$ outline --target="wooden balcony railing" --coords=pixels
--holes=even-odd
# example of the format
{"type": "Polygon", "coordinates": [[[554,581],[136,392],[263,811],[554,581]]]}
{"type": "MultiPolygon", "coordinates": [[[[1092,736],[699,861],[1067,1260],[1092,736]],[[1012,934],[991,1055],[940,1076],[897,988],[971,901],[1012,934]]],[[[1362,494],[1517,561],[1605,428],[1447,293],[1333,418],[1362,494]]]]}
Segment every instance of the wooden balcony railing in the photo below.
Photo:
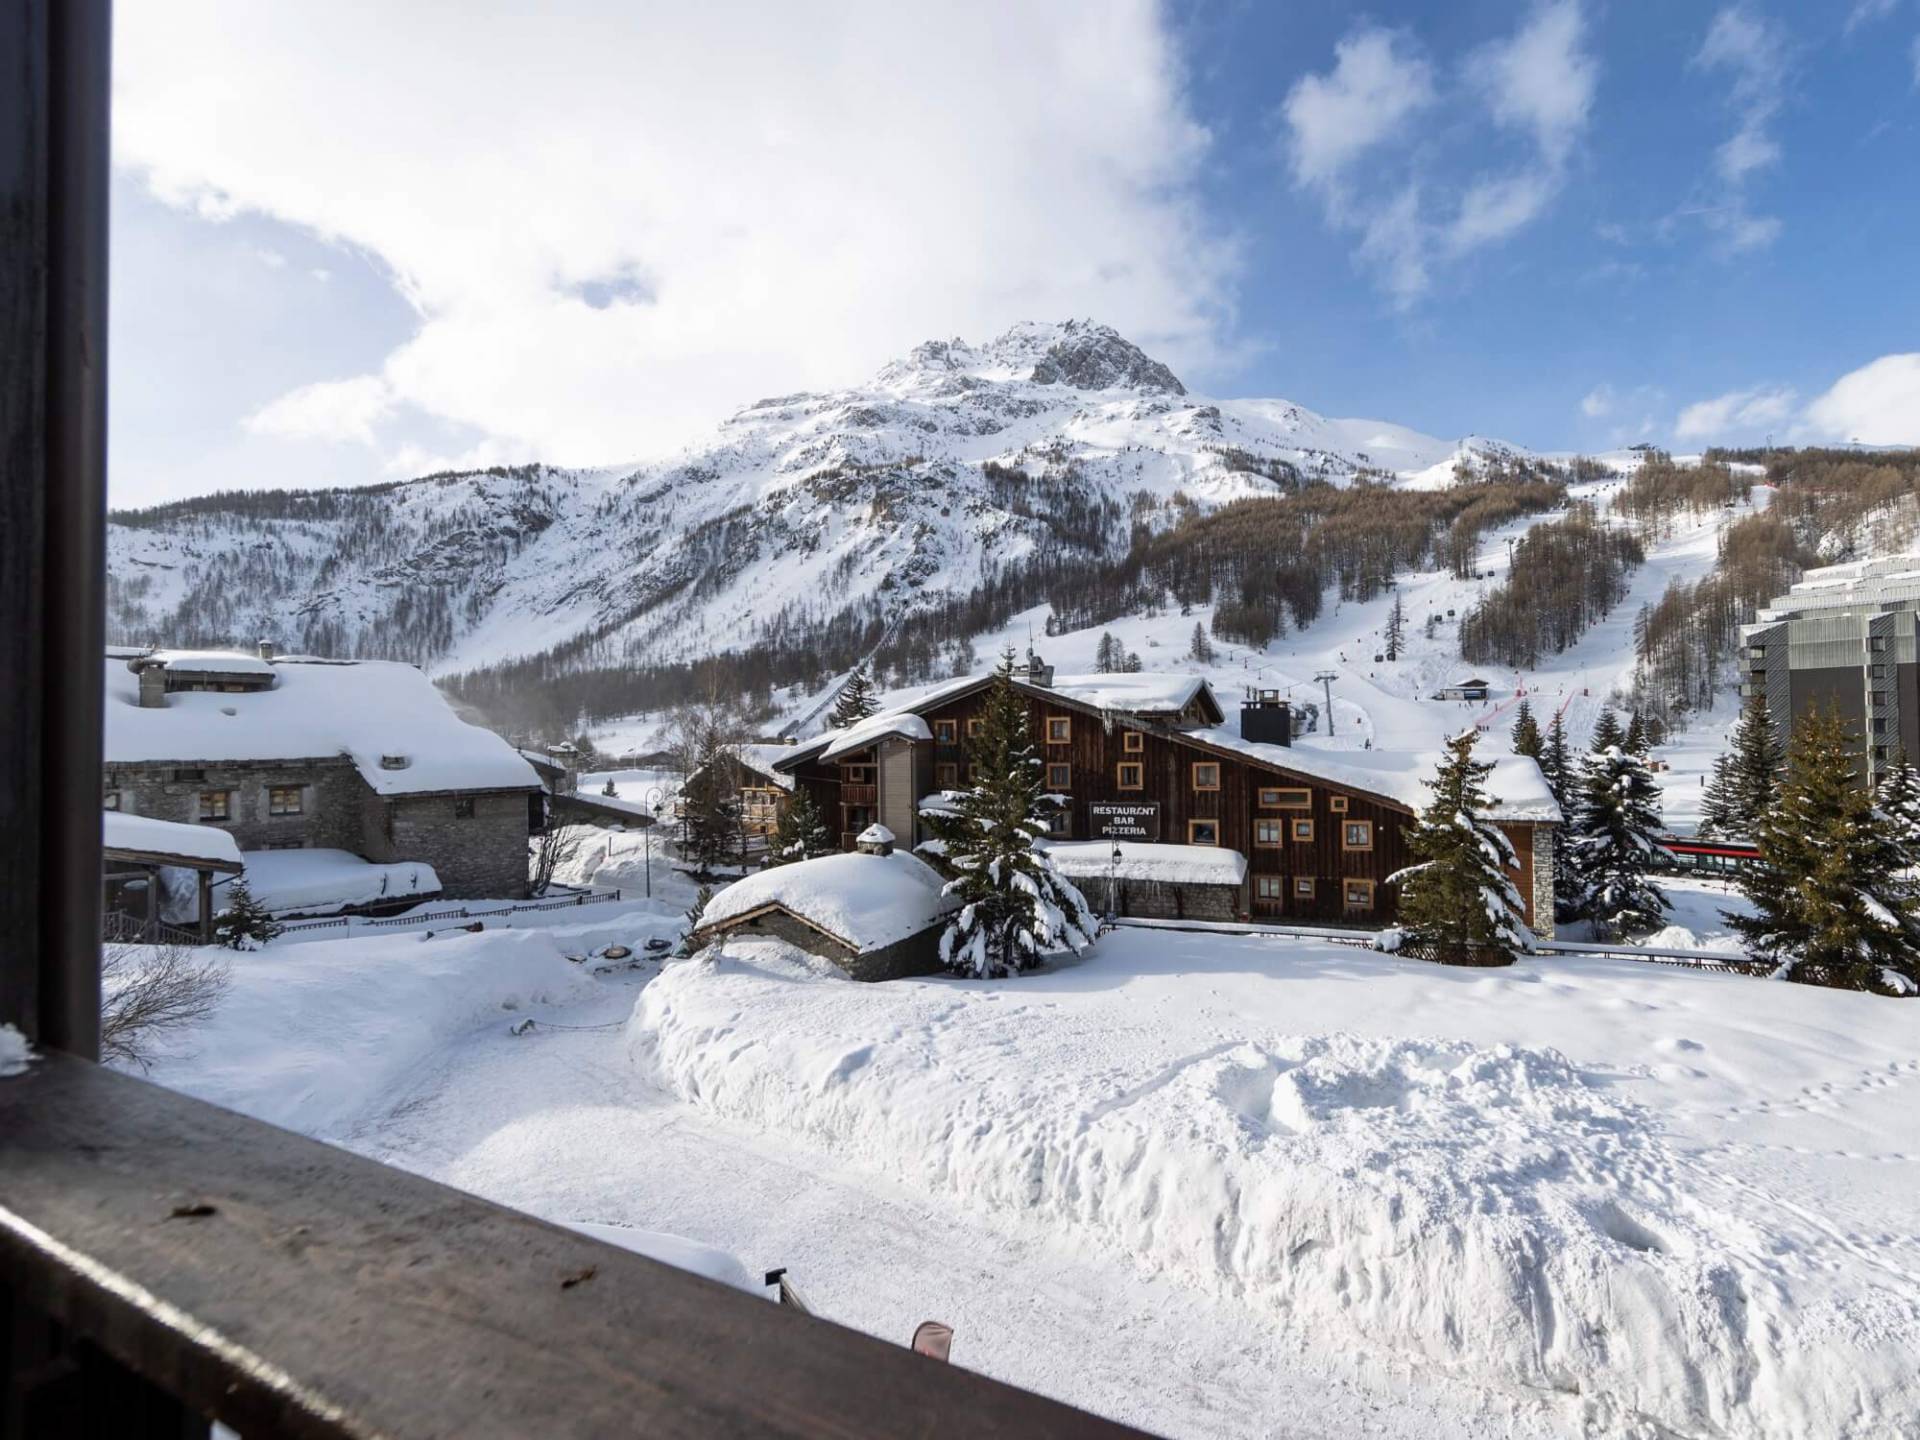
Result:
{"type": "Polygon", "coordinates": [[[842,784],[840,788],[840,800],[843,805],[870,806],[877,804],[877,784],[842,784]]]}

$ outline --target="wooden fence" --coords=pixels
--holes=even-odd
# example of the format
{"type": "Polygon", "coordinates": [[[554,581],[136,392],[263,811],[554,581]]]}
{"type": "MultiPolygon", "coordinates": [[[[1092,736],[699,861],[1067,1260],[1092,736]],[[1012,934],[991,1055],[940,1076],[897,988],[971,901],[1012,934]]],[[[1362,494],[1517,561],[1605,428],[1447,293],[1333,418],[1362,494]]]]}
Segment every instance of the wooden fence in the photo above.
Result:
{"type": "Polygon", "coordinates": [[[617,902],[623,898],[623,890],[617,888],[610,892],[581,892],[561,899],[513,903],[485,910],[473,910],[465,906],[428,915],[409,914],[379,919],[351,916],[283,922],[282,933],[332,928],[424,928],[447,921],[461,921],[521,913],[549,911],[572,908],[597,903],[617,902]]]}

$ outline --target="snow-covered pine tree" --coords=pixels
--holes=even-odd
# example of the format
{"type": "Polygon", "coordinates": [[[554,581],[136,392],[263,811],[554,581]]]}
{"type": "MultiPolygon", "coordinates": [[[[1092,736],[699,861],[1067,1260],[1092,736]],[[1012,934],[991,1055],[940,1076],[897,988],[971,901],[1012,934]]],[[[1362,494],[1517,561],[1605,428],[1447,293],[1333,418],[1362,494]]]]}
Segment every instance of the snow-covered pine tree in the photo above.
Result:
{"type": "Polygon", "coordinates": [[[1523,698],[1517,706],[1511,734],[1512,747],[1515,753],[1532,758],[1538,761],[1542,757],[1544,741],[1539,725],[1528,700],[1523,698]]]}
{"type": "Polygon", "coordinates": [[[1631,714],[1622,742],[1622,747],[1629,752],[1644,757],[1650,752],[1651,744],[1647,726],[1640,711],[1636,708],[1631,714]]]}
{"type": "Polygon", "coordinates": [[[1396,591],[1386,626],[1384,652],[1387,661],[1397,661],[1404,646],[1404,612],[1401,595],[1396,591]]]}
{"type": "Polygon", "coordinates": [[[1703,796],[1700,830],[1701,835],[1751,839],[1762,819],[1775,805],[1780,782],[1781,758],[1773,724],[1764,698],[1756,694],[1747,701],[1731,738],[1730,749],[1717,759],[1703,796]]]}
{"type": "Polygon", "coordinates": [[[829,728],[842,729],[877,713],[879,707],[873,684],[866,666],[864,662],[855,666],[837,697],[828,718],[829,728]]]}
{"type": "Polygon", "coordinates": [[[284,930],[263,904],[253,897],[247,881],[243,876],[233,879],[228,891],[227,908],[213,919],[212,937],[217,944],[233,950],[253,950],[277,937],[284,930]]]}
{"type": "Polygon", "coordinates": [[[1191,633],[1189,658],[1201,663],[1213,663],[1216,654],[1215,648],[1203,625],[1196,620],[1191,633]]]}
{"type": "Polygon", "coordinates": [[[1897,752],[1884,774],[1874,794],[1874,804],[1888,827],[1890,839],[1901,850],[1903,869],[1920,868],[1920,768],[1913,765],[1903,749],[1897,752]]]}
{"type": "Polygon", "coordinates": [[[811,794],[804,785],[796,785],[794,795],[781,810],[769,845],[766,866],[772,867],[834,853],[838,847],[811,794]]]}
{"type": "Polygon", "coordinates": [[[1479,731],[1473,728],[1447,742],[1447,755],[1428,785],[1434,796],[1409,834],[1409,846],[1418,862],[1389,876],[1387,884],[1399,886],[1398,933],[1389,947],[1431,949],[1435,959],[1454,964],[1511,963],[1516,954],[1531,947],[1532,937],[1523,921],[1523,901],[1508,872],[1519,872],[1519,859],[1508,837],[1496,826],[1480,817],[1488,802],[1483,786],[1493,764],[1472,758],[1479,731]]]}
{"type": "Polygon", "coordinates": [[[1011,684],[1013,651],[1004,653],[982,712],[982,732],[968,741],[967,752],[974,781],[968,788],[951,794],[952,812],[926,816],[935,838],[930,847],[953,873],[945,892],[962,901],[940,938],[940,958],[956,974],[994,978],[1034,967],[1045,951],[1066,948],[1079,952],[1092,943],[1097,925],[1080,891],[1057,872],[1044,850],[1035,848],[1035,839],[1046,834],[1054,803],[1046,797],[1043,765],[1031,741],[1027,701],[1011,684]]]}
{"type": "Polygon", "coordinates": [[[1592,921],[1602,939],[1618,940],[1656,928],[1669,906],[1663,891],[1650,879],[1652,865],[1660,853],[1661,797],[1644,758],[1619,743],[1587,755],[1582,765],[1566,862],[1579,882],[1579,912],[1592,921]]]}
{"type": "Polygon", "coordinates": [[[737,769],[732,751],[720,738],[716,727],[708,727],[702,737],[696,762],[682,788],[678,801],[682,831],[682,853],[701,874],[732,856],[739,845],[740,802],[737,769]]]}
{"type": "Polygon", "coordinates": [[[1571,761],[1563,717],[1557,711],[1549,725],[1538,759],[1550,789],[1563,814],[1569,813],[1570,808],[1567,787],[1571,772],[1571,761]]]}
{"type": "Polygon", "coordinates": [[[1786,978],[1846,988],[1910,994],[1920,986],[1920,924],[1892,829],[1856,780],[1861,750],[1836,711],[1805,715],[1794,728],[1778,800],[1753,835],[1762,863],[1747,873],[1742,886],[1756,913],[1726,917],[1750,950],[1780,963],[1786,978]]]}

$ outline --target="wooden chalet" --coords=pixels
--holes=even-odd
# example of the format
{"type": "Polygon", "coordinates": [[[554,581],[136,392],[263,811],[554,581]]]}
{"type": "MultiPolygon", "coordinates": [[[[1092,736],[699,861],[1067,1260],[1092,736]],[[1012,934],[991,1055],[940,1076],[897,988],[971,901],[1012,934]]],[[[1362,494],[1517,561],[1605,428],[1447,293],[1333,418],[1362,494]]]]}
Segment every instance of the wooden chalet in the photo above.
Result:
{"type": "MultiPolygon", "coordinates": [[[[1440,757],[1409,752],[1308,750],[1291,746],[1285,701],[1271,692],[1249,696],[1234,727],[1206,681],[1195,675],[1110,674],[1056,677],[1035,659],[1015,672],[1014,684],[1029,701],[1031,726],[1051,791],[1071,797],[1054,830],[1060,840],[1121,842],[1113,885],[1100,896],[1121,914],[1217,919],[1287,919],[1316,924],[1386,925],[1394,918],[1395,898],[1386,878],[1412,861],[1405,836],[1440,757]],[[1196,882],[1182,847],[1226,848],[1246,861],[1238,886],[1196,882]]],[[[908,846],[928,837],[922,811],[968,780],[967,740],[980,728],[991,675],[940,686],[912,704],[789,749],[775,765],[809,791],[848,849],[868,824],[882,823],[908,846]]],[[[1513,876],[1536,934],[1552,934],[1553,833],[1561,817],[1536,763],[1522,757],[1500,757],[1489,783],[1490,813],[1515,845],[1522,871],[1513,876]]]]}

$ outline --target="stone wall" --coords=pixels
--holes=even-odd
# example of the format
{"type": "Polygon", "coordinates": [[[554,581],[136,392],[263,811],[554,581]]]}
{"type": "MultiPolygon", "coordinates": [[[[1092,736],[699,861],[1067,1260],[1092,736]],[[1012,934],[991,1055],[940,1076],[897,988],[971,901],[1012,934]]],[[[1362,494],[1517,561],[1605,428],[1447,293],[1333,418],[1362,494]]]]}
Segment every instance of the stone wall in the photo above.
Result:
{"type": "Polygon", "coordinates": [[[1539,824],[1532,827],[1532,929],[1536,937],[1543,940],[1552,940],[1555,934],[1555,825],[1539,824]]]}
{"type": "Polygon", "coordinates": [[[529,808],[527,791],[473,793],[467,795],[395,796],[384,801],[381,834],[394,859],[419,860],[432,866],[440,879],[444,896],[451,898],[516,898],[526,895],[528,875],[529,808]],[[472,801],[472,816],[456,813],[462,799],[472,801]]]}
{"type": "MultiPolygon", "coordinates": [[[[1118,884],[1119,904],[1114,914],[1139,918],[1184,919],[1230,922],[1243,915],[1241,886],[1122,879],[1118,884]]],[[[1105,877],[1074,880],[1096,917],[1109,913],[1110,881],[1105,877]]]]}
{"type": "Polygon", "coordinates": [[[107,788],[119,790],[123,812],[183,823],[203,823],[228,831],[243,850],[289,845],[360,851],[362,830],[361,800],[371,793],[351,763],[338,757],[306,760],[237,763],[210,761],[160,766],[107,765],[107,788]],[[302,811],[295,815],[270,815],[269,790],[289,785],[302,789],[302,811]],[[199,798],[206,791],[225,791],[229,796],[229,820],[202,822],[199,817],[199,798]],[[205,778],[197,780],[175,780],[177,771],[198,768],[205,778]]]}
{"type": "Polygon", "coordinates": [[[937,973],[941,968],[937,947],[942,926],[937,924],[892,945],[862,953],[845,946],[780,909],[775,909],[699,931],[695,939],[704,946],[734,934],[778,938],[808,953],[827,959],[857,981],[874,982],[937,973]]]}

